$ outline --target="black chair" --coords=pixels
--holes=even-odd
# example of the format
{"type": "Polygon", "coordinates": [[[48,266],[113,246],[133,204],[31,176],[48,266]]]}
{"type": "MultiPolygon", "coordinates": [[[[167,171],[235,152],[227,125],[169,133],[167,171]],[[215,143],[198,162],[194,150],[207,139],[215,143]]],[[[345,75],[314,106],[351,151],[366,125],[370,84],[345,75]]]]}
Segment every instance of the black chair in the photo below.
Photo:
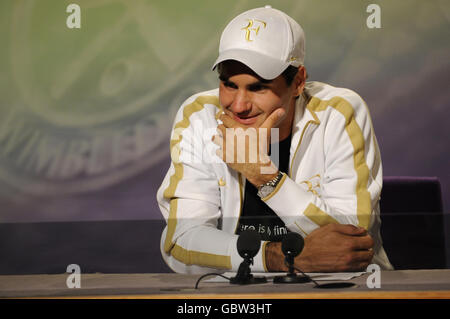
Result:
{"type": "Polygon", "coordinates": [[[381,232],[384,247],[389,258],[395,269],[435,269],[446,268],[445,238],[444,225],[443,206],[440,183],[437,177],[406,177],[388,176],[384,177],[380,203],[382,225],[381,232]]]}

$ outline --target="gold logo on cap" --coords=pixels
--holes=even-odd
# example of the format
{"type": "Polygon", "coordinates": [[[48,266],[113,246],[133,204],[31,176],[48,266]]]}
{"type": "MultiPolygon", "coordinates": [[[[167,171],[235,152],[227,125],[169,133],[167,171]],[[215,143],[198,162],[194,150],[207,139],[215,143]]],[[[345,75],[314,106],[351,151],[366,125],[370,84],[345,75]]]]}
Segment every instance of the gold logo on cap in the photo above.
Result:
{"type": "Polygon", "coordinates": [[[266,22],[256,19],[248,19],[248,25],[241,29],[246,31],[245,38],[248,42],[252,42],[253,40],[249,37],[251,37],[251,32],[254,31],[255,36],[257,35],[259,31],[261,26],[263,26],[263,28],[266,28],[266,22]],[[256,26],[257,24],[257,27],[253,27],[254,25],[256,26]]]}

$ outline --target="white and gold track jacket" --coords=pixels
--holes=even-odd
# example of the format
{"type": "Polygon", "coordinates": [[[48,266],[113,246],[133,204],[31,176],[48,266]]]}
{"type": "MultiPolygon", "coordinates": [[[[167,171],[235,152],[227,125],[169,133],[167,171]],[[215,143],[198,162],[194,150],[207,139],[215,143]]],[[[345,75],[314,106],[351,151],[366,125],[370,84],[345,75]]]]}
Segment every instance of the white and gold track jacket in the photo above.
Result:
{"type": "MultiPolygon", "coordinates": [[[[262,200],[282,219],[289,230],[306,236],[318,227],[331,223],[352,224],[367,228],[375,243],[373,263],[377,264],[383,269],[393,269],[382,246],[380,231],[379,200],[382,187],[382,169],[381,158],[368,109],[361,97],[351,90],[333,87],[319,82],[308,82],[305,87],[304,94],[297,100],[291,140],[289,174],[284,176],[273,193],[262,200]]],[[[157,193],[157,199],[167,225],[161,236],[161,250],[163,258],[174,272],[199,274],[214,271],[237,271],[242,259],[237,252],[236,244],[238,237],[235,233],[243,205],[245,178],[230,168],[214,154],[217,146],[210,139],[216,133],[217,117],[221,110],[218,97],[218,89],[195,94],[183,103],[175,118],[170,144],[172,163],[157,193]]],[[[266,271],[264,254],[266,242],[262,242],[259,252],[254,258],[253,271],[266,271]]]]}

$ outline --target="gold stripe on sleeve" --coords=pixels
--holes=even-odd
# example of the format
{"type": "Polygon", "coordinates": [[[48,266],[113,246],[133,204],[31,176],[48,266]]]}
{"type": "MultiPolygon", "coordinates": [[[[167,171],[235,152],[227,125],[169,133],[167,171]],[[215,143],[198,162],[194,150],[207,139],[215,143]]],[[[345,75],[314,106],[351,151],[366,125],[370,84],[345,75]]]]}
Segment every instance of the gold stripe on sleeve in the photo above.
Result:
{"type": "Polygon", "coordinates": [[[322,211],[322,210],[312,203],[311,202],[305,210],[303,214],[315,223],[320,226],[324,226],[328,224],[339,224],[339,222],[331,216],[322,211]]]}
{"type": "Polygon", "coordinates": [[[183,119],[175,124],[173,137],[170,142],[170,149],[172,161],[174,168],[174,172],[170,179],[169,186],[164,190],[163,197],[170,201],[170,209],[168,221],[168,229],[165,240],[164,247],[165,252],[168,253],[174,247],[173,238],[177,224],[177,219],[178,199],[175,194],[179,182],[183,177],[183,165],[179,162],[180,148],[180,143],[182,139],[182,131],[190,126],[190,118],[194,113],[202,110],[205,104],[212,104],[219,108],[220,108],[219,100],[217,96],[198,96],[192,103],[185,106],[183,110],[183,119]]]}
{"type": "Polygon", "coordinates": [[[170,206],[168,222],[168,229],[166,234],[166,238],[164,244],[164,251],[167,253],[172,249],[174,244],[172,241],[176,227],[177,224],[176,213],[178,205],[178,200],[179,199],[175,198],[170,200],[170,206]]]}
{"type": "Polygon", "coordinates": [[[238,229],[239,223],[239,221],[242,215],[243,204],[243,200],[244,196],[243,192],[245,189],[245,178],[241,175],[243,174],[238,173],[237,175],[238,177],[239,187],[240,203],[239,216],[238,216],[235,229],[234,234],[236,234],[238,229]]]}
{"type": "Polygon", "coordinates": [[[321,100],[313,96],[307,106],[307,107],[314,111],[323,111],[329,106],[334,108],[344,116],[345,120],[345,129],[353,147],[353,160],[357,178],[355,190],[357,201],[357,211],[358,225],[367,229],[368,228],[372,211],[370,194],[367,189],[369,176],[369,170],[365,158],[365,143],[362,131],[355,119],[352,105],[346,100],[340,97],[335,97],[329,100],[321,100]]]}
{"type": "Polygon", "coordinates": [[[232,268],[231,261],[231,257],[229,256],[220,255],[188,250],[178,245],[174,245],[173,249],[171,251],[172,256],[178,260],[182,261],[185,265],[199,265],[199,266],[215,268],[230,269],[232,268]]]}

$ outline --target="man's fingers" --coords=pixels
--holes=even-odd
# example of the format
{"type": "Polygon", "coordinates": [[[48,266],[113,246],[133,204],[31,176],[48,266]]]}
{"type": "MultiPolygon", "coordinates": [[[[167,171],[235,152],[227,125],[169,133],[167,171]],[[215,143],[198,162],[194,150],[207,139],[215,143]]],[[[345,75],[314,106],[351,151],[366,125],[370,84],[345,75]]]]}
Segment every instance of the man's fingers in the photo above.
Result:
{"type": "Polygon", "coordinates": [[[370,263],[374,255],[374,254],[373,250],[365,250],[361,251],[357,251],[353,253],[352,264],[357,265],[361,263],[370,263]]]}
{"type": "Polygon", "coordinates": [[[226,132],[226,128],[223,124],[219,124],[221,125],[218,125],[217,130],[218,134],[223,137],[223,135],[224,137],[226,132]]]}
{"type": "Polygon", "coordinates": [[[219,135],[219,134],[212,136],[212,142],[222,148],[223,146],[223,140],[222,136],[219,135]]]}
{"type": "Polygon", "coordinates": [[[374,253],[373,250],[363,250],[359,251],[354,251],[345,255],[342,255],[337,264],[337,268],[340,271],[361,271],[365,270],[372,261],[374,253]]]}
{"type": "Polygon", "coordinates": [[[269,115],[269,116],[263,123],[260,127],[263,128],[270,129],[275,127],[283,120],[286,115],[286,111],[282,108],[278,108],[269,115]]]}
{"type": "Polygon", "coordinates": [[[373,248],[374,242],[371,236],[367,235],[365,236],[357,236],[352,237],[354,242],[352,244],[354,249],[357,250],[368,250],[372,248],[373,248]]]}
{"type": "Polygon", "coordinates": [[[224,126],[228,128],[235,128],[242,127],[238,122],[233,119],[228,115],[224,113],[220,115],[219,118],[223,123],[224,126]]]}
{"type": "Polygon", "coordinates": [[[363,236],[367,234],[367,233],[366,229],[362,227],[358,227],[350,224],[328,224],[332,231],[335,231],[346,235],[357,236],[363,236]]]}
{"type": "Polygon", "coordinates": [[[225,161],[224,156],[223,150],[220,148],[215,151],[217,152],[215,152],[218,157],[224,161],[225,161]]]}

